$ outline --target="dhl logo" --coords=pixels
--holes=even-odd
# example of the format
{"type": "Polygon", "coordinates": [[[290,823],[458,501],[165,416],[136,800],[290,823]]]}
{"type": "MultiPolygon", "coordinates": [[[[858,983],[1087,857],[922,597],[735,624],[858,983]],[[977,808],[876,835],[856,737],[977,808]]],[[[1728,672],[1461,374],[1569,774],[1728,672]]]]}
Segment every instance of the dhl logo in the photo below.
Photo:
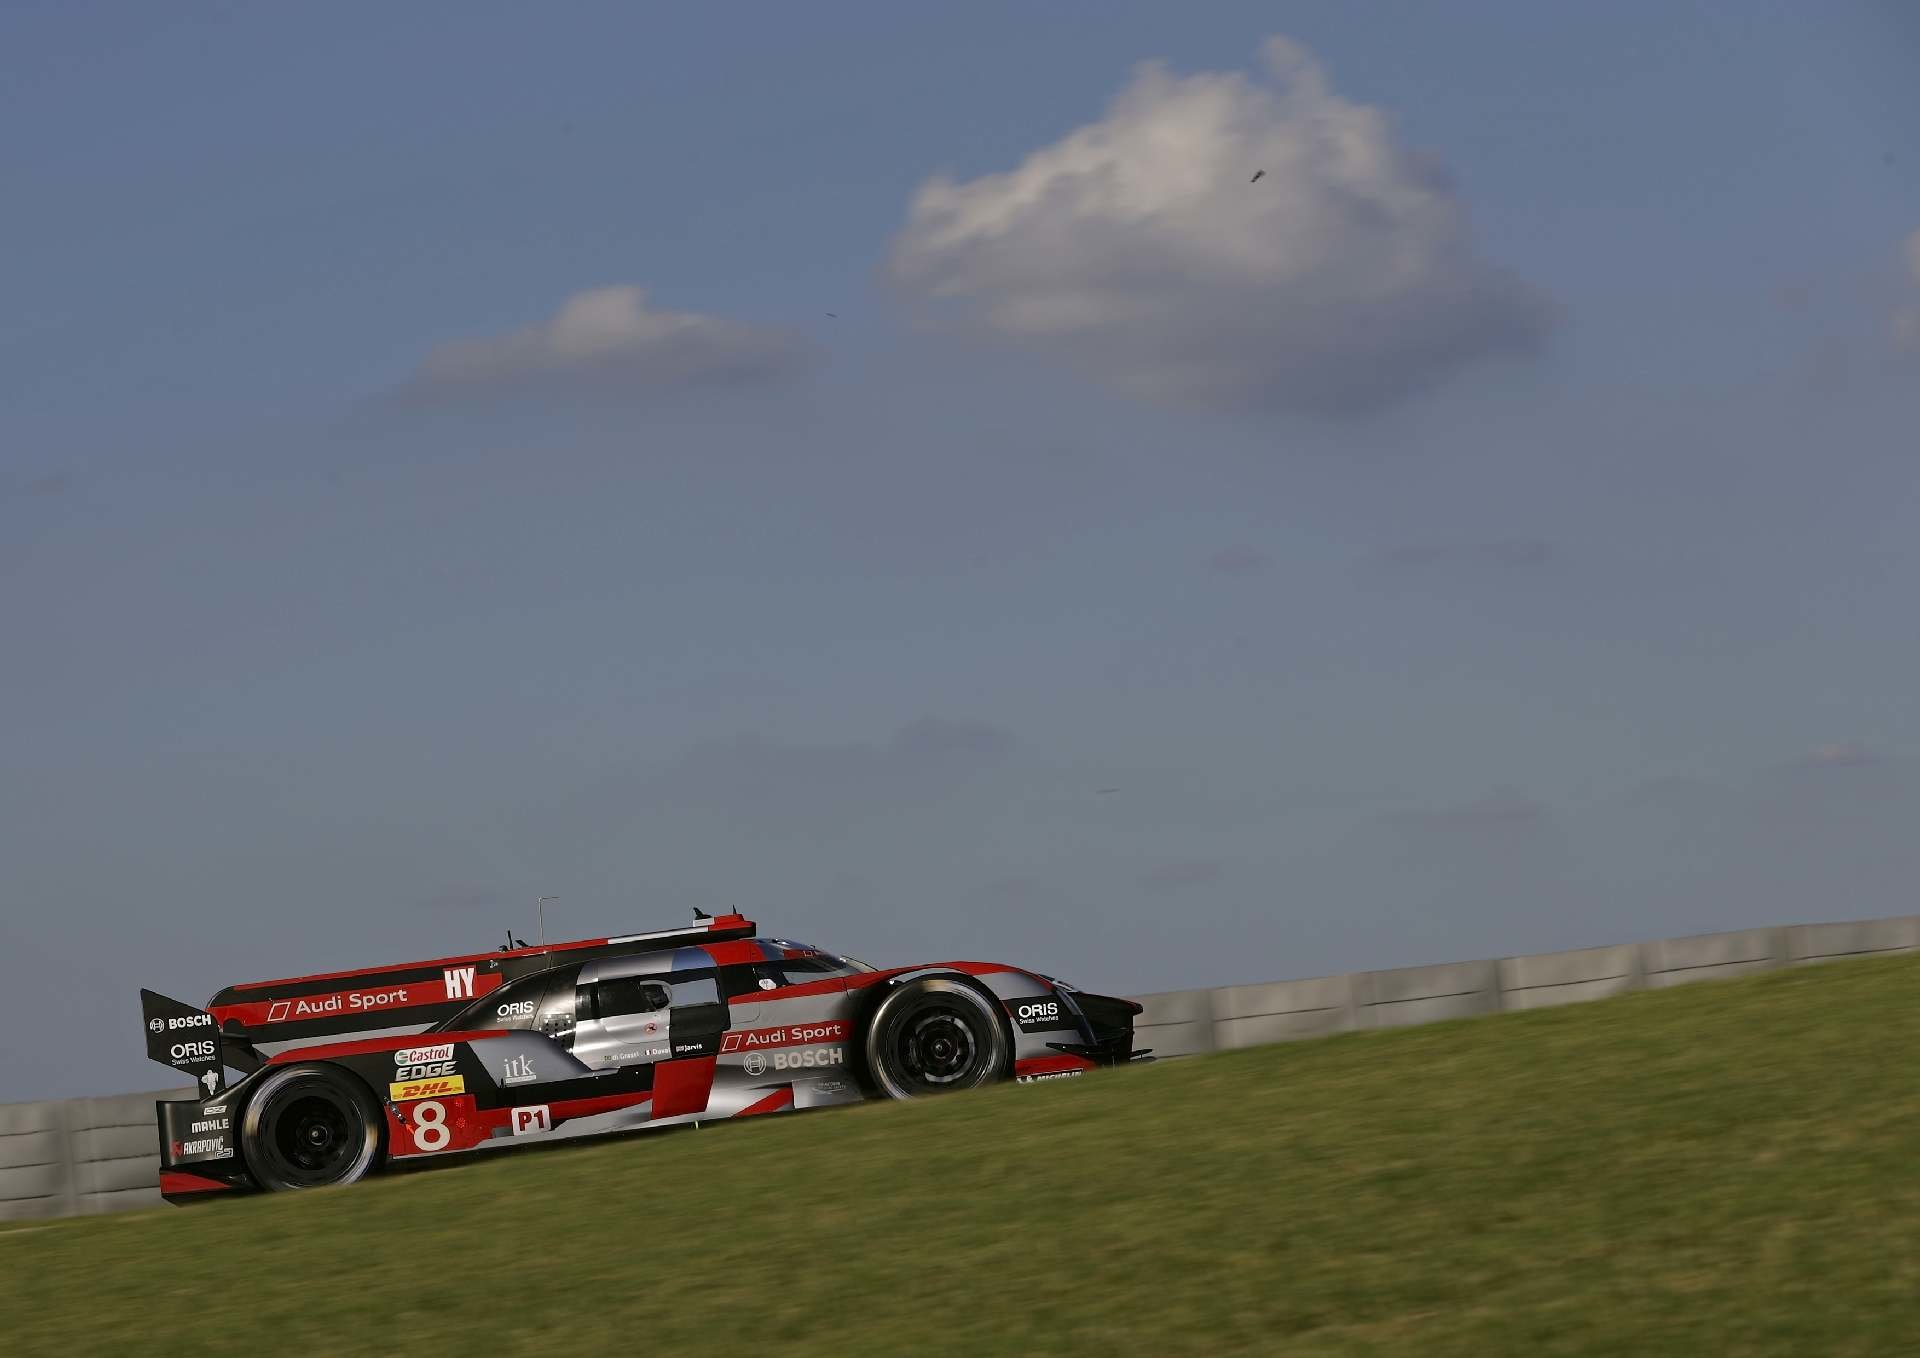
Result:
{"type": "Polygon", "coordinates": [[[423,1080],[390,1083],[390,1099],[395,1102],[411,1101],[455,1095],[464,1093],[464,1077],[456,1075],[423,1080]]]}

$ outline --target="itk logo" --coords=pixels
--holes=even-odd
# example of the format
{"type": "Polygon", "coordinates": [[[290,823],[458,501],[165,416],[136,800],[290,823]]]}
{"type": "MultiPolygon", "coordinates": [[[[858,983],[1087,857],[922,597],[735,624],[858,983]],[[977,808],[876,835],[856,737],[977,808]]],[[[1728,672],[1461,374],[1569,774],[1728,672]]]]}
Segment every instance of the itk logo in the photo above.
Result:
{"type": "Polygon", "coordinates": [[[451,999],[474,998],[476,968],[472,967],[442,969],[446,998],[451,999]]]}
{"type": "Polygon", "coordinates": [[[517,1107],[512,1110],[511,1130],[514,1137],[549,1131],[552,1129],[549,1107],[545,1105],[517,1107]]]}
{"type": "Polygon", "coordinates": [[[524,1054],[511,1057],[505,1062],[503,1072],[503,1082],[509,1085],[528,1082],[536,1079],[536,1073],[532,1065],[530,1056],[524,1054]]]}

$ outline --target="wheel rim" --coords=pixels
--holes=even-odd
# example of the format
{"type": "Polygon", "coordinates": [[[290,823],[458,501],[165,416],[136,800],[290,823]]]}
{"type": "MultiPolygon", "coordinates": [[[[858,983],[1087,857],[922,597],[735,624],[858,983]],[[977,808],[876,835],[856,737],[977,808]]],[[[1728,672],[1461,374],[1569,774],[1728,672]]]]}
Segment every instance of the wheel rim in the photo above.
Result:
{"type": "Polygon", "coordinates": [[[293,1086],[272,1102],[266,1110],[260,1143],[267,1152],[276,1176],[292,1186],[321,1186],[349,1178],[363,1155],[367,1131],[339,1096],[330,1090],[293,1086]]]}
{"type": "Polygon", "coordinates": [[[969,1089],[987,1081],[1001,1057],[992,1027],[992,1016],[947,995],[932,994],[913,997],[883,1021],[874,1053],[878,1073],[896,1098],[969,1089]]]}
{"type": "Polygon", "coordinates": [[[920,1081],[936,1086],[951,1085],[964,1077],[975,1060],[978,1045],[971,1029],[959,1015],[951,1012],[935,1012],[917,1016],[906,1026],[902,1035],[901,1056],[903,1066],[920,1081]]]}

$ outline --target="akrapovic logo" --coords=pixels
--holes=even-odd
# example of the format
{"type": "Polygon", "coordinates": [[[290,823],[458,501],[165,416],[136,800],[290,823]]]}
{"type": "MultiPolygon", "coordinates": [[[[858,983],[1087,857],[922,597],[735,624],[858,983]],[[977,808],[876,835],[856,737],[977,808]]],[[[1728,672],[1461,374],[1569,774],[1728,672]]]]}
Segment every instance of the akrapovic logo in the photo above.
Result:
{"type": "Polygon", "coordinates": [[[390,1099],[395,1102],[405,1102],[450,1096],[464,1093],[464,1077],[457,1075],[448,1075],[434,1078],[390,1083],[390,1099]]]}
{"type": "Polygon", "coordinates": [[[1034,1032],[1076,1027],[1072,1016],[1057,998],[1036,998],[1010,1001],[1009,1005],[1018,1024],[1024,1031],[1034,1032]]]}
{"type": "Polygon", "coordinates": [[[216,1138],[202,1138],[175,1143],[175,1160],[191,1156],[217,1159],[229,1157],[233,1154],[232,1147],[223,1140],[216,1138]]]}

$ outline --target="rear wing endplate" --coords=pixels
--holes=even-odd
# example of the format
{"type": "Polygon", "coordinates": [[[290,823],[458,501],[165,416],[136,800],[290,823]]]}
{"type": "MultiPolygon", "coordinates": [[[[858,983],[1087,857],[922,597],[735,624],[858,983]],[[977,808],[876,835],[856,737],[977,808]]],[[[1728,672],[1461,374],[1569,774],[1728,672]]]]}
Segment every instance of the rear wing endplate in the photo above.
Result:
{"type": "Polygon", "coordinates": [[[225,1085],[221,1035],[213,1014],[150,990],[141,989],[142,1017],[149,1059],[165,1065],[192,1079],[199,1087],[203,1097],[210,1097],[225,1085]]]}

